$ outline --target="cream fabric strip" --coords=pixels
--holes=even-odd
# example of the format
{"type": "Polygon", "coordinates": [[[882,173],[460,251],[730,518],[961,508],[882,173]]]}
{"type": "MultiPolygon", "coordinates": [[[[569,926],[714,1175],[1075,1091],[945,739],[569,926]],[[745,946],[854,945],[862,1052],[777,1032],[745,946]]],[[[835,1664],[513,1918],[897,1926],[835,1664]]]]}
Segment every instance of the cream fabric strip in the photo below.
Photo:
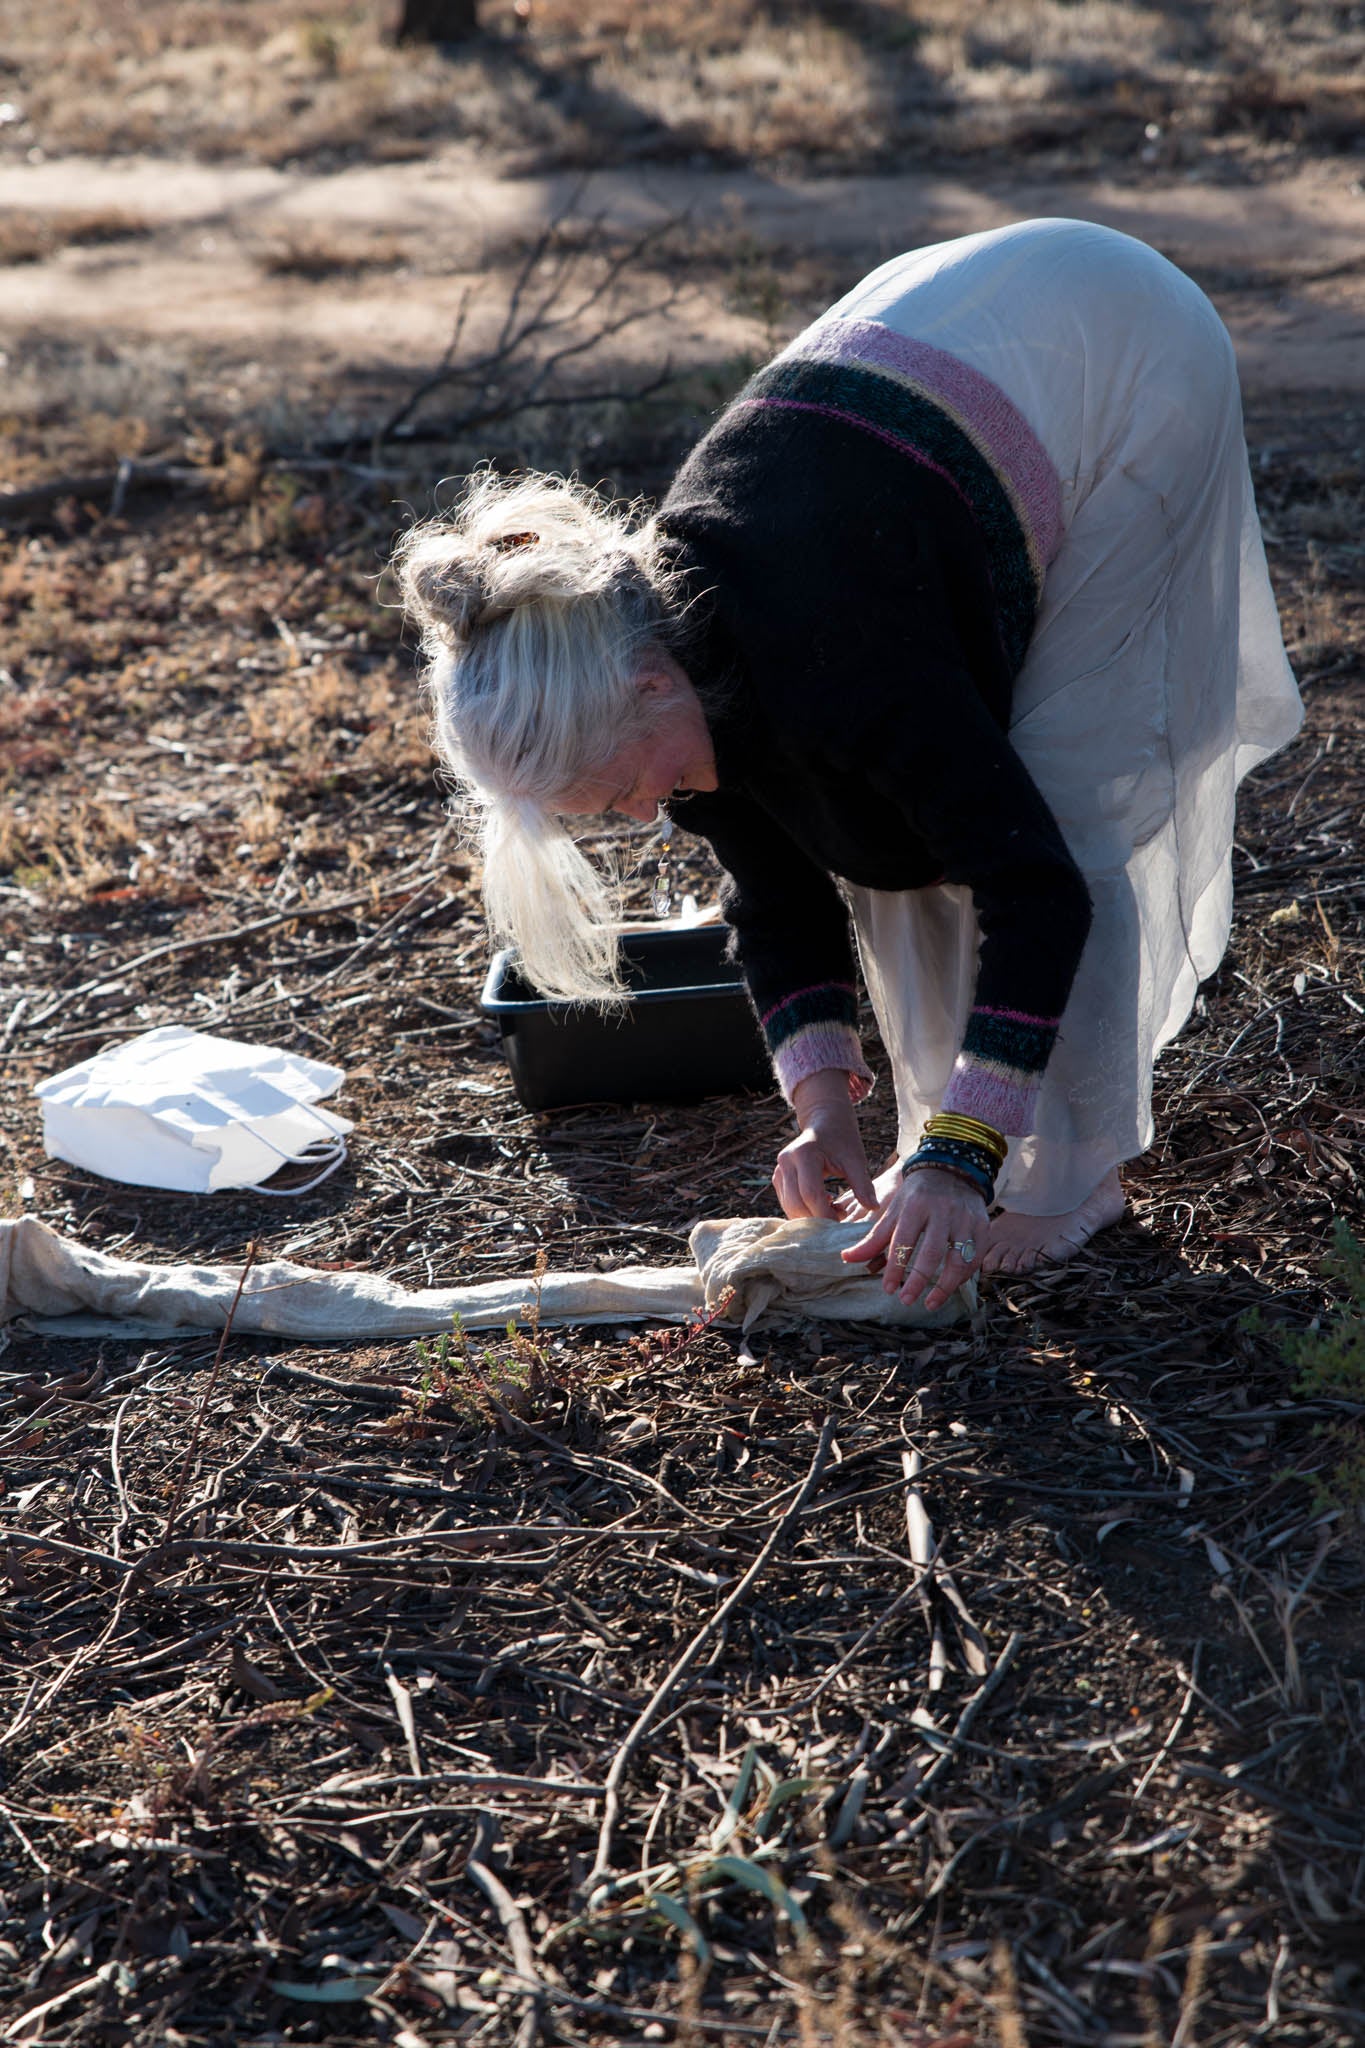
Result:
{"type": "MultiPolygon", "coordinates": [[[[557,1273],[440,1289],[410,1290],[372,1273],[321,1271],[279,1260],[253,1267],[232,1321],[236,1332],[332,1343],[419,1335],[449,1329],[457,1316],[466,1328],[498,1328],[535,1319],[542,1325],[681,1321],[712,1310],[727,1324],[803,1320],[933,1328],[956,1321],[976,1303],[973,1283],[934,1314],[901,1306],[875,1279],[842,1264],[838,1253],[863,1233],[864,1224],[752,1218],[698,1223],[690,1235],[694,1265],[557,1273]]],[[[0,1221],[0,1324],[22,1317],[26,1329],[43,1334],[152,1338],[223,1327],[237,1292],[241,1267],[123,1261],[59,1235],[36,1218],[0,1221]]]]}

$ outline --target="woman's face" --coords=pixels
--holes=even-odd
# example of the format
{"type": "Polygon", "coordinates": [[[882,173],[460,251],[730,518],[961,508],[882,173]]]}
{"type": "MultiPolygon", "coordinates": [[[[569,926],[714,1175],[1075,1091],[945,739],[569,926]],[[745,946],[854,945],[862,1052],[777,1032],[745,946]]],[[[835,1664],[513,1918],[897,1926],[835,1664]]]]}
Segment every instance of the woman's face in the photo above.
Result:
{"type": "Polygon", "coordinates": [[[676,793],[717,788],[713,749],[698,698],[677,671],[673,676],[643,677],[639,686],[643,695],[651,699],[652,727],[642,737],[617,751],[596,776],[563,792],[553,807],[565,816],[601,816],[614,811],[646,824],[654,820],[660,804],[676,793]]]}

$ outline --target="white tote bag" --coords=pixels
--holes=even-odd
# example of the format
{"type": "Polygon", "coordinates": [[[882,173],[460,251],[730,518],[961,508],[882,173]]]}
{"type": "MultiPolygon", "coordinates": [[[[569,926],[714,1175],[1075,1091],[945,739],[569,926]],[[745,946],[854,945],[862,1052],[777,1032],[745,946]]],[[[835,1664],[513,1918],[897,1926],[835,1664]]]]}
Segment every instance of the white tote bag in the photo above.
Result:
{"type": "Polygon", "coordinates": [[[299,1194],[316,1185],[344,1161],[351,1122],[315,1105],[343,1083],[344,1070],[290,1052],[211,1036],[177,1025],[149,1031],[39,1084],[34,1092],[42,1101],[46,1153],[119,1182],[193,1193],[258,1186],[287,1163],[302,1163],[317,1170],[301,1183],[266,1193],[299,1194]]]}

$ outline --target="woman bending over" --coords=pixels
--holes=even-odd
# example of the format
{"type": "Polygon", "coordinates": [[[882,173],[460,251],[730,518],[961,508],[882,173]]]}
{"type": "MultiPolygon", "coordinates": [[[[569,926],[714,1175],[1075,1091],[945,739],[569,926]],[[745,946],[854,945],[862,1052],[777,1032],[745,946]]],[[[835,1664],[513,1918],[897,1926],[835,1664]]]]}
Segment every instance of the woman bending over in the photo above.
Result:
{"type": "Polygon", "coordinates": [[[831,1215],[826,1177],[844,1177],[870,1225],[849,1259],[886,1258],[886,1288],[935,1308],[974,1270],[1017,1272],[1066,1256],[1124,1212],[1117,1167],[1151,1143],[1152,1060],[1183,1023],[1229,936],[1235,788],[1243,775],[1296,732],[1302,709],[1284,653],[1249,484],[1234,355],[1204,294],[1143,243],[1079,221],[1039,220],[912,252],[885,264],[817,320],[742,390],[684,464],[656,516],[642,524],[562,479],[476,477],[452,518],[413,530],[400,549],[404,596],[423,633],[439,754],[480,812],[488,915],[546,994],[593,1001],[616,988],[615,906],[567,822],[615,811],[647,823],[663,812],[710,841],[726,873],[725,914],[799,1134],[779,1154],[773,1182],[786,1215],[831,1215]],[[856,1031],[854,943],[895,1080],[899,1163],[874,1184],[854,1112],[872,1084],[856,1031]]]}

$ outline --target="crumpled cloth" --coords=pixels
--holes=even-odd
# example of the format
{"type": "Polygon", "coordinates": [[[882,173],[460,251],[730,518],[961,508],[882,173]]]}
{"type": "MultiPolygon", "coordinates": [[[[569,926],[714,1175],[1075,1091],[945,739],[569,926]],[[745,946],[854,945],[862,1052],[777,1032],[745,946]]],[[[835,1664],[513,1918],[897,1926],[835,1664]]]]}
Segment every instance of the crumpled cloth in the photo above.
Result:
{"type": "MultiPolygon", "coordinates": [[[[558,1273],[415,1291],[372,1273],[322,1271],[281,1260],[253,1266],[233,1313],[234,1331],[333,1343],[421,1335],[449,1329],[457,1316],[466,1328],[505,1328],[509,1321],[544,1325],[684,1321],[703,1312],[749,1329],[757,1320],[856,1322],[932,1328],[954,1322],[975,1305],[974,1282],[934,1313],[901,1305],[876,1278],[842,1264],[838,1253],[865,1233],[863,1223],[751,1218],[700,1222],[689,1235],[694,1264],[558,1273]]],[[[155,1339],[224,1326],[237,1294],[242,1267],[120,1260],[60,1235],[34,1217],[0,1221],[0,1325],[21,1317],[27,1329],[44,1334],[155,1339]]]]}

